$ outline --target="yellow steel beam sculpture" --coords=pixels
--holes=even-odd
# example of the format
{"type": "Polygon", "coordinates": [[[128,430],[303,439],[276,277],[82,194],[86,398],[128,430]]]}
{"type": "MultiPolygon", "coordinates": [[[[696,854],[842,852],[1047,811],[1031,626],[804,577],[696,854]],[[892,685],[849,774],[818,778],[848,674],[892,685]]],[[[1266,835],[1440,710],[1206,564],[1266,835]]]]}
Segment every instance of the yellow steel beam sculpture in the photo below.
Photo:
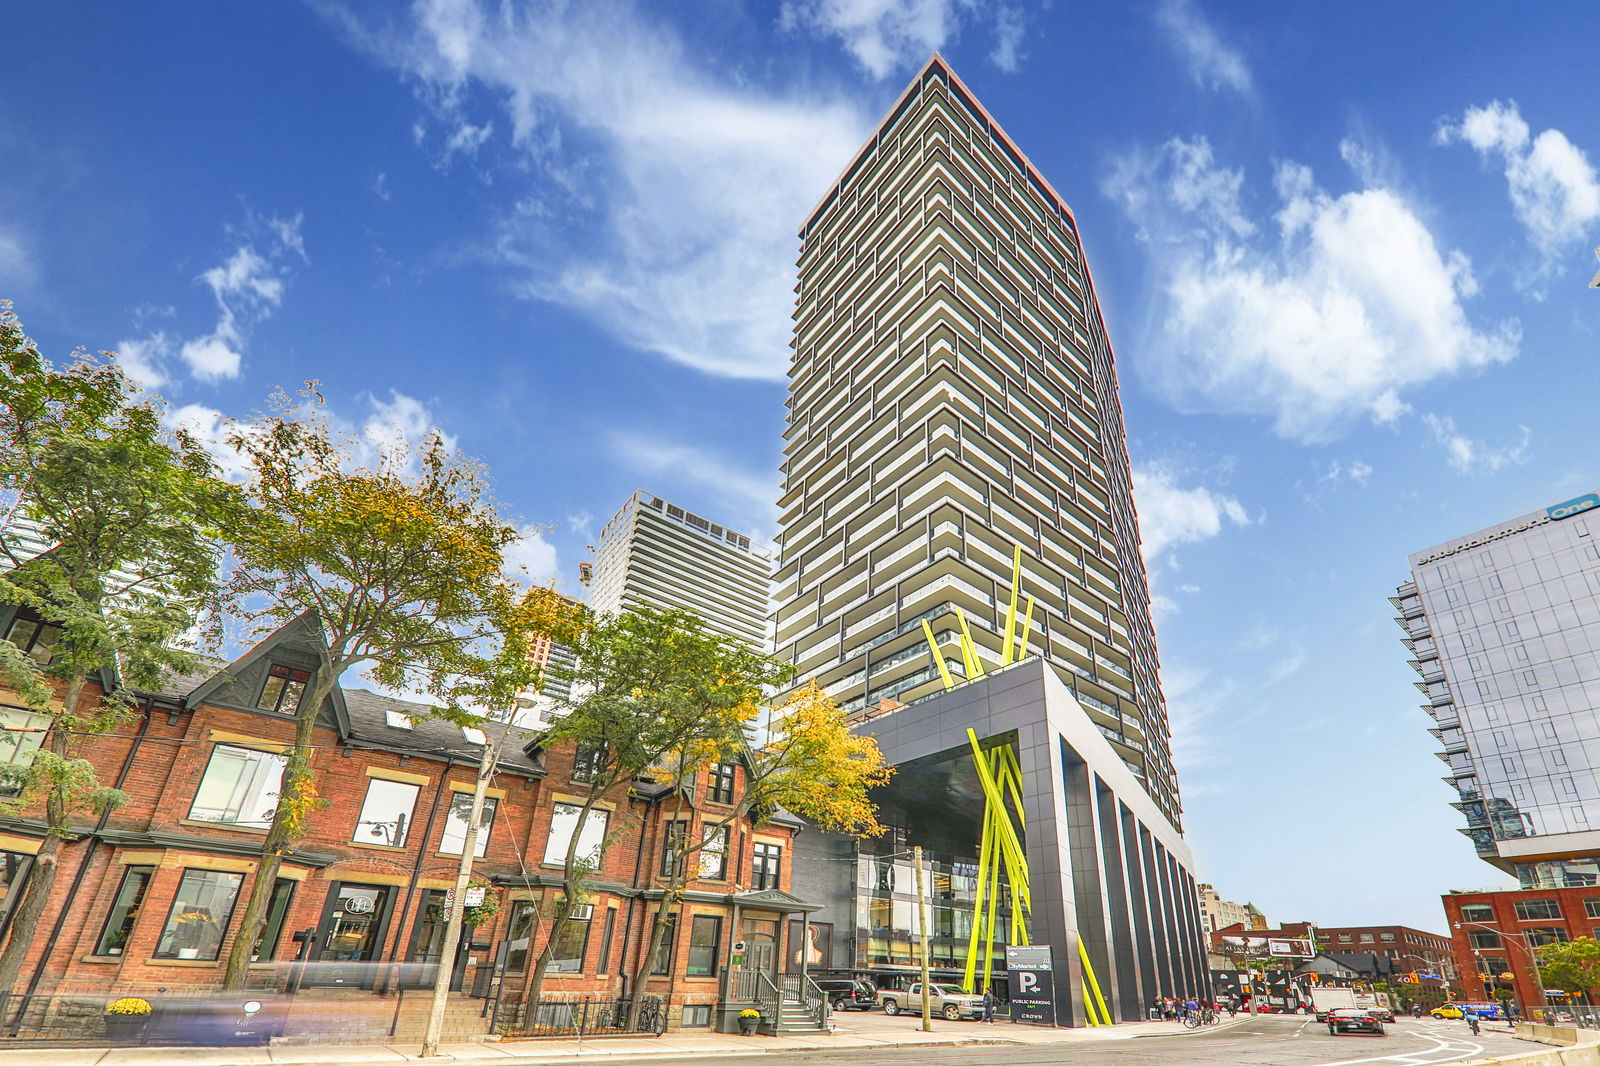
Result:
{"type": "MultiPolygon", "coordinates": [[[[1030,637],[1032,616],[1035,604],[1034,597],[1028,596],[1025,615],[1021,621],[1020,649],[1017,645],[1018,612],[1020,589],[1022,546],[1015,547],[1010,600],[1003,625],[1003,645],[1001,651],[1001,665],[1006,666],[1025,658],[1030,637]]],[[[954,610],[960,632],[960,648],[967,681],[984,676],[986,671],[978,647],[974,641],[962,611],[957,606],[954,610]]],[[[955,688],[956,682],[948,669],[928,621],[924,619],[923,627],[926,640],[947,691],[955,688]]]]}
{"type": "Polygon", "coordinates": [[[1089,955],[1080,935],[1077,939],[1080,959],[1088,988],[1093,994],[1093,999],[1086,993],[1084,997],[1086,1013],[1092,1016],[1097,1003],[1102,1023],[1109,1026],[1113,1024],[1106,1001],[1102,993],[1089,955]]]}

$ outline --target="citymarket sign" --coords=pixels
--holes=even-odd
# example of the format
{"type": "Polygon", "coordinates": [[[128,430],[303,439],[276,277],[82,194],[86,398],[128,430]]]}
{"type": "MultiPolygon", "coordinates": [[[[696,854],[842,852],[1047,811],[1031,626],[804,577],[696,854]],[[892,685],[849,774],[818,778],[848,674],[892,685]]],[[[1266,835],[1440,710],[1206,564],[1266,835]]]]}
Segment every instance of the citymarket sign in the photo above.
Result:
{"type": "Polygon", "coordinates": [[[1546,508],[1544,519],[1536,518],[1477,537],[1418,559],[1417,565],[1425,564],[1532,528],[1541,521],[1557,521],[1600,508],[1600,493],[1590,493],[1546,508]]]}
{"type": "Polygon", "coordinates": [[[1553,521],[1568,518],[1595,508],[1600,507],[1600,496],[1595,493],[1590,493],[1545,509],[1546,514],[1553,521]]]}

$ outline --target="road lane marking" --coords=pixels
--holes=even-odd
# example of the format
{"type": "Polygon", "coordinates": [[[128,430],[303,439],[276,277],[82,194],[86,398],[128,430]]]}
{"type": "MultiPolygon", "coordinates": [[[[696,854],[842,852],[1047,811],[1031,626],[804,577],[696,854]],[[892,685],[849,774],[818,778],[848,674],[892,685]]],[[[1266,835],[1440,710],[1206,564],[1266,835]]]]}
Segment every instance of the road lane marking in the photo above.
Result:
{"type": "Polygon", "coordinates": [[[1463,1040],[1465,1047],[1453,1046],[1454,1040],[1412,1031],[1404,1034],[1434,1042],[1437,1047],[1411,1052],[1398,1052],[1392,1055],[1316,1064],[1316,1066],[1355,1066],[1367,1063],[1392,1062],[1400,1066],[1440,1066],[1482,1053],[1484,1046],[1463,1040]],[[1434,1058],[1441,1053],[1449,1054],[1447,1058],[1434,1058]]]}

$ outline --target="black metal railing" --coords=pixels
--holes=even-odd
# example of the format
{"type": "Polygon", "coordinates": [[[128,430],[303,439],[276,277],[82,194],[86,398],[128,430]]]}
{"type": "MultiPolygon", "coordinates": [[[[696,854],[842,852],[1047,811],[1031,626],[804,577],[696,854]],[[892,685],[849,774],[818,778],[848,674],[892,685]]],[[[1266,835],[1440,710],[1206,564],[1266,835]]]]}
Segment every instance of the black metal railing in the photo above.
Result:
{"type": "Polygon", "coordinates": [[[528,1001],[507,997],[496,1004],[491,1032],[506,1038],[575,1037],[581,1038],[638,1035],[659,1035],[665,1031],[666,1021],[665,1007],[659,998],[647,996],[642,1000],[637,1021],[630,1027],[628,1023],[630,999],[582,997],[528,1001]]]}

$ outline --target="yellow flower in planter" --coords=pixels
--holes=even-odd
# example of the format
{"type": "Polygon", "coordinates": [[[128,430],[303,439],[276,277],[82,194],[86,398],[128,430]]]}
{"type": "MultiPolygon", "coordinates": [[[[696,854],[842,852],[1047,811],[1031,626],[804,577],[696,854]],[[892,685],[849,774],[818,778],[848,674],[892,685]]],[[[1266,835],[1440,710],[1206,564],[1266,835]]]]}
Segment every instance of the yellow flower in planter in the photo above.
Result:
{"type": "Polygon", "coordinates": [[[105,1013],[109,1015],[132,1016],[149,1015],[152,1011],[152,1006],[148,1000],[138,997],[123,997],[112,1002],[106,1006],[105,1013]]]}
{"type": "Polygon", "coordinates": [[[738,1017],[742,1019],[759,1019],[761,1016],[761,1012],[753,1008],[746,1008],[739,1013],[738,1017]]]}

